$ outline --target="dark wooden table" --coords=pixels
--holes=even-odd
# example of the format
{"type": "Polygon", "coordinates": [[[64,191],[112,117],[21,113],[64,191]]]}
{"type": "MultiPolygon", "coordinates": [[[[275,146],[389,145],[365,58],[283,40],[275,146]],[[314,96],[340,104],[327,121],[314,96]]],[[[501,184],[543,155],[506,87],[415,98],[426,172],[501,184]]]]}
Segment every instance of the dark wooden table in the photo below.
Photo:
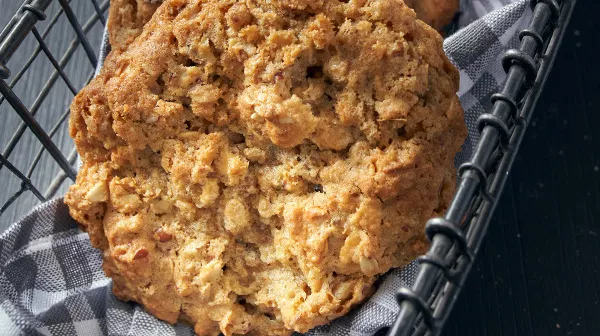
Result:
{"type": "Polygon", "coordinates": [[[579,0],[556,62],[538,106],[490,228],[482,251],[446,327],[445,335],[600,335],[600,79],[598,25],[599,1],[579,0]]]}
{"type": "MultiPolygon", "coordinates": [[[[572,22],[512,173],[481,253],[447,325],[444,335],[600,335],[600,151],[600,83],[600,67],[597,54],[600,48],[597,42],[596,16],[600,13],[600,1],[579,0],[572,22]]],[[[64,87],[59,89],[37,118],[48,128],[73,97],[64,87]]],[[[31,104],[42,84],[35,75],[48,70],[48,63],[35,64],[35,72],[27,75],[17,90],[27,103],[31,104]]],[[[18,121],[5,103],[0,109],[0,144],[5,144],[18,121]]],[[[14,159],[20,169],[25,169],[38,142],[28,134],[14,159]]],[[[29,195],[0,220],[0,233],[14,219],[38,202],[29,195]]],[[[81,52],[75,58],[68,70],[79,85],[92,68],[81,52]]],[[[51,36],[53,50],[64,48],[72,37],[71,28],[59,22],[57,33],[51,36]]],[[[4,25],[17,8],[20,1],[0,0],[0,25],[4,25]]],[[[45,158],[43,169],[33,176],[34,182],[42,183],[55,175],[58,168],[45,158]]],[[[67,152],[73,147],[65,131],[61,131],[54,139],[67,152]]],[[[4,190],[18,188],[18,181],[11,180],[4,169],[0,174],[4,190]]],[[[93,11],[86,0],[76,7],[80,17],[85,17],[93,11]]],[[[101,29],[97,27],[89,35],[94,45],[99,43],[101,29]]],[[[31,51],[36,43],[30,39],[26,41],[25,49],[31,51]]],[[[10,64],[15,70],[24,59],[15,59],[10,64]]]]}

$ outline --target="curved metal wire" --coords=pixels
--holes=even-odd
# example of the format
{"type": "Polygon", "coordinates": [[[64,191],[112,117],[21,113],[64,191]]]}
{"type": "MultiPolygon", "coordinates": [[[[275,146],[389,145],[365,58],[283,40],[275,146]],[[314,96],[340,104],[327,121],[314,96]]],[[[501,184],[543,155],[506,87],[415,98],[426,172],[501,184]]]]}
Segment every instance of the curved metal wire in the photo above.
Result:
{"type": "MultiPolygon", "coordinates": [[[[37,45],[32,54],[26,62],[20,69],[18,73],[15,74],[11,81],[9,86],[12,90],[14,87],[26,72],[42,50],[41,46],[37,45]]],[[[42,39],[46,38],[63,13],[63,9],[59,9],[59,10],[53,17],[49,22],[48,25],[42,34],[42,39]]],[[[5,98],[2,96],[0,99],[0,106],[4,102],[5,98]]]]}

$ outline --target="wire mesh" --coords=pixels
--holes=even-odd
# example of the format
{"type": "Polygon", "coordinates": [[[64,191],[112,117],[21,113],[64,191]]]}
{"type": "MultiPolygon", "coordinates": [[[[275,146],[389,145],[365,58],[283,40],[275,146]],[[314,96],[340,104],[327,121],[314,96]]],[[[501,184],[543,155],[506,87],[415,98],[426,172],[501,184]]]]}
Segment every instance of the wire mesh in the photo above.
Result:
{"type": "Polygon", "coordinates": [[[4,131],[0,134],[0,180],[4,189],[0,194],[0,232],[16,219],[26,213],[36,204],[65,191],[67,186],[66,179],[74,179],[76,155],[73,144],[68,135],[67,121],[69,104],[75,94],[91,80],[94,72],[109,2],[92,0],[78,1],[62,0],[28,0],[21,3],[11,2],[3,5],[3,10],[15,13],[7,22],[0,22],[5,27],[0,34],[0,121],[4,131]]]}

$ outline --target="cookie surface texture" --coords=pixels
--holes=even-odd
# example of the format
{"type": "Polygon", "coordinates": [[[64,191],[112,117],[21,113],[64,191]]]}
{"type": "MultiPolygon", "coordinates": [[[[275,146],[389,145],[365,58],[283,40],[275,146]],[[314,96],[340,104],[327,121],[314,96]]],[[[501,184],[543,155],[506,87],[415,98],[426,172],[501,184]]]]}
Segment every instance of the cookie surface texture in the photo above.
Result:
{"type": "Polygon", "coordinates": [[[113,291],[120,299],[140,302],[151,314],[171,323],[181,320],[191,323],[198,335],[289,335],[293,330],[304,332],[344,314],[371,294],[376,277],[394,267],[402,267],[427,249],[423,231],[425,220],[444,211],[456,183],[453,160],[467,133],[457,95],[458,73],[443,53],[441,36],[418,19],[401,0],[347,1],[167,0],[159,9],[132,44],[120,53],[110,53],[100,74],[76,96],[71,108],[70,131],[84,164],[65,199],[71,214],[89,234],[92,244],[103,251],[105,273],[113,279],[113,291]]]}
{"type": "MultiPolygon", "coordinates": [[[[107,29],[109,33],[110,43],[114,50],[123,50],[128,45],[141,33],[143,26],[147,23],[158,6],[164,0],[111,0],[110,5],[109,17],[107,29]]],[[[417,17],[440,32],[445,26],[451,22],[459,6],[459,0],[404,0],[407,5],[416,11],[417,17]]]]}
{"type": "Polygon", "coordinates": [[[141,34],[143,27],[150,19],[162,1],[160,0],[110,0],[110,3],[107,27],[110,45],[112,50],[121,51],[125,49],[128,45],[132,43],[135,38],[141,34]]]}

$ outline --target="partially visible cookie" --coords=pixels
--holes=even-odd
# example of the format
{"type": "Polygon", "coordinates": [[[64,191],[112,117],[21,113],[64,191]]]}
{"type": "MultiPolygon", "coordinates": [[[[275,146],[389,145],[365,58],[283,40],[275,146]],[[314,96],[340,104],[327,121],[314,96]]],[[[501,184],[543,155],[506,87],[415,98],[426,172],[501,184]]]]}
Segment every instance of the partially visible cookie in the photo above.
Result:
{"type": "Polygon", "coordinates": [[[450,24],[458,9],[459,5],[459,0],[404,0],[407,5],[415,10],[417,17],[431,26],[440,32],[446,25],[450,24]]]}
{"type": "MultiPolygon", "coordinates": [[[[122,50],[136,38],[140,34],[145,23],[149,21],[154,12],[164,0],[111,0],[108,23],[108,30],[111,47],[115,50],[122,50]]],[[[417,17],[434,28],[439,31],[444,27],[451,22],[458,8],[459,0],[404,0],[407,5],[415,10],[417,17]]]]}
{"type": "Polygon", "coordinates": [[[445,56],[440,35],[418,19],[401,0],[318,1],[312,0],[166,0],[138,36],[125,50],[110,54],[99,76],[77,95],[71,107],[70,131],[84,164],[65,198],[71,214],[89,233],[92,244],[103,251],[105,273],[113,279],[113,292],[121,299],[138,301],[151,313],[167,322],[189,321],[199,335],[289,335],[293,330],[304,332],[344,314],[371,294],[376,278],[393,267],[402,267],[427,249],[422,227],[427,219],[443,212],[451,197],[456,179],[453,159],[467,135],[458,98],[458,72],[445,56]]]}
{"type": "Polygon", "coordinates": [[[111,0],[110,3],[107,27],[111,49],[119,51],[123,50],[126,46],[132,43],[133,41],[142,31],[143,26],[148,22],[162,1],[163,0],[111,0]]]}

